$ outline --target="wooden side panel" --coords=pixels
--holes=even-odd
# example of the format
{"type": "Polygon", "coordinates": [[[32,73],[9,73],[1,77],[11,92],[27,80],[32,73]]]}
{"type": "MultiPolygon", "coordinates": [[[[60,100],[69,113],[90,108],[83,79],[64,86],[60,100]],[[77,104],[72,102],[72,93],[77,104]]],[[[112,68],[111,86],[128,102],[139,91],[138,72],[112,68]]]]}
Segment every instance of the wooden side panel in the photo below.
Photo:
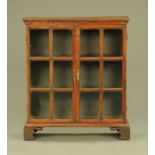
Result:
{"type": "Polygon", "coordinates": [[[123,79],[122,83],[123,87],[122,98],[123,105],[122,103],[122,113],[124,121],[126,121],[126,112],[127,108],[126,103],[126,86],[127,76],[126,78],[127,70],[126,65],[127,61],[126,63],[127,55],[126,57],[127,51],[127,28],[126,26],[123,30],[123,63],[122,68],[123,72],[123,76],[122,81],[123,79]]]}
{"type": "Polygon", "coordinates": [[[27,75],[27,123],[29,121],[31,114],[31,108],[30,104],[31,100],[30,87],[30,80],[31,82],[30,75],[30,30],[27,26],[26,29],[26,59],[27,65],[26,63],[27,75]]]}
{"type": "MultiPolygon", "coordinates": [[[[104,82],[103,77],[103,62],[102,58],[104,57],[104,47],[103,40],[104,38],[103,29],[100,29],[100,58],[99,73],[100,87],[100,89],[103,89],[103,80],[104,82]]],[[[99,103],[99,112],[100,120],[104,119],[103,118],[103,93],[101,90],[100,94],[99,103]]]]}

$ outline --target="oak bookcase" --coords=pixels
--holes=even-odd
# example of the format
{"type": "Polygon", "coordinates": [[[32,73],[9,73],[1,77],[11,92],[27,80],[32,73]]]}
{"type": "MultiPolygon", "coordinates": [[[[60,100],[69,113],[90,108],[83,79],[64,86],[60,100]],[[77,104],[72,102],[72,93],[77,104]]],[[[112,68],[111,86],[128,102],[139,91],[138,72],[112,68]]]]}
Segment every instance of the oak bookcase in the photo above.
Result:
{"type": "Polygon", "coordinates": [[[130,140],[130,130],[126,115],[127,106],[126,105],[126,62],[127,40],[127,27],[128,17],[119,17],[67,18],[33,18],[25,17],[24,21],[26,25],[26,37],[27,73],[27,120],[24,129],[24,140],[32,140],[36,131],[41,130],[45,127],[106,127],[117,131],[121,139],[130,140]]]}

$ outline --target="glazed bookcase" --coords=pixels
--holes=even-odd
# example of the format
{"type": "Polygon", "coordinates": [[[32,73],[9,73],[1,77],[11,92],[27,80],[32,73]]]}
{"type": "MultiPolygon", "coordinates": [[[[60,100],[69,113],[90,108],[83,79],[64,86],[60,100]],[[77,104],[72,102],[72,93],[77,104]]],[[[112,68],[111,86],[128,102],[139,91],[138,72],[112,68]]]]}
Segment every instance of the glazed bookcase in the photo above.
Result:
{"type": "Polygon", "coordinates": [[[41,130],[45,127],[106,127],[117,131],[120,136],[120,139],[130,139],[130,130],[126,115],[127,106],[126,105],[126,61],[127,39],[127,27],[128,17],[111,17],[89,18],[31,18],[25,17],[24,21],[26,25],[26,39],[27,71],[27,120],[24,129],[24,140],[32,140],[36,131],[41,130]]]}

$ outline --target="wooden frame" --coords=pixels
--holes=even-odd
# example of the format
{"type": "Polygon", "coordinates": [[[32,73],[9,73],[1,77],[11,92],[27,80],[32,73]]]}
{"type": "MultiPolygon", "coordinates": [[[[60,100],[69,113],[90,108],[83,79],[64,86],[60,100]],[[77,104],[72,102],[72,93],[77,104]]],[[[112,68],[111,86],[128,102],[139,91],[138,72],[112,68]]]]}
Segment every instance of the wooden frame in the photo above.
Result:
{"type": "MultiPolygon", "coordinates": [[[[118,131],[121,139],[126,139],[126,140],[130,138],[130,130],[128,122],[126,116],[126,63],[127,41],[127,27],[128,17],[121,17],[83,18],[31,18],[25,17],[24,21],[26,25],[26,33],[27,73],[27,120],[24,129],[24,139],[29,140],[33,139],[33,136],[36,131],[40,130],[44,127],[108,127],[118,131]],[[82,93],[97,92],[99,95],[99,115],[98,119],[80,119],[80,93],[84,92],[82,93]],[[80,56],[80,36],[81,30],[93,30],[93,29],[97,30],[99,35],[99,56],[88,56],[86,57],[80,56]],[[72,35],[72,56],[62,56],[56,57],[54,56],[53,37],[53,30],[67,30],[71,31],[72,35]],[[54,92],[61,92],[72,93],[72,117],[69,119],[60,118],[62,119],[54,119],[54,92]],[[103,111],[104,107],[104,102],[103,93],[105,92],[120,92],[122,95],[122,107],[121,111],[122,115],[121,118],[106,118],[103,111]],[[44,92],[49,92],[49,117],[36,119],[32,118],[31,111],[32,106],[31,103],[31,93],[34,92],[39,93],[44,92]],[[48,30],[48,38],[49,42],[48,49],[49,56],[36,56],[38,55],[31,56],[31,44],[30,35],[31,31],[40,30],[48,30]],[[49,62],[49,86],[40,88],[41,87],[31,87],[31,72],[31,62],[49,62]],[[55,62],[72,62],[72,87],[65,87],[55,88],[54,83],[54,78],[55,62]],[[99,87],[80,87],[81,67],[81,62],[92,63],[97,61],[99,66],[98,70],[99,76],[98,83],[99,81],[99,87]],[[104,33],[106,29],[111,30],[120,30],[122,35],[122,54],[118,56],[113,55],[109,56],[105,55],[104,33]],[[105,76],[103,76],[105,62],[120,62],[122,65],[122,76],[121,87],[104,87],[105,76]]],[[[42,73],[37,73],[38,76],[42,73]]]]}

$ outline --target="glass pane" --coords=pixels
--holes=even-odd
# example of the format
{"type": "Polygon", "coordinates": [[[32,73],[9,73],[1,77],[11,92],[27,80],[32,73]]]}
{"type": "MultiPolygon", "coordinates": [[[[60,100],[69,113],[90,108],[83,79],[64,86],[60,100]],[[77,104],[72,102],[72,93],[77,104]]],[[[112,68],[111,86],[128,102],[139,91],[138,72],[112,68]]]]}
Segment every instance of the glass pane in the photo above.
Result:
{"type": "Polygon", "coordinates": [[[32,61],[31,64],[31,87],[41,87],[39,88],[44,87],[49,87],[49,62],[47,61],[32,61]]]}
{"type": "Polygon", "coordinates": [[[94,88],[99,87],[99,62],[93,62],[95,61],[89,62],[83,62],[85,61],[81,62],[80,69],[80,87],[83,88],[94,88]]]}
{"type": "Polygon", "coordinates": [[[55,57],[62,56],[72,56],[72,31],[68,30],[54,30],[53,33],[53,39],[54,55],[55,57]]]}
{"type": "Polygon", "coordinates": [[[103,74],[104,84],[105,89],[106,87],[109,88],[121,88],[122,86],[122,62],[116,61],[118,62],[106,61],[104,63],[104,70],[103,74]]]}
{"type": "Polygon", "coordinates": [[[81,30],[80,35],[80,56],[83,57],[88,57],[99,56],[99,30],[81,30]]]}
{"type": "Polygon", "coordinates": [[[70,92],[55,92],[54,95],[54,118],[59,119],[61,119],[65,118],[64,119],[68,118],[72,118],[72,93],[70,92]]]}
{"type": "Polygon", "coordinates": [[[103,96],[103,108],[104,118],[112,118],[110,119],[117,118],[121,118],[122,116],[122,93],[120,92],[105,92],[103,96]]]}
{"type": "Polygon", "coordinates": [[[48,118],[49,116],[49,102],[50,104],[49,92],[34,92],[32,93],[31,94],[31,112],[32,118],[37,119],[41,118],[40,119],[48,118]]]}
{"type": "Polygon", "coordinates": [[[31,30],[30,33],[30,52],[31,50],[30,55],[33,56],[49,56],[49,31],[47,30],[31,30]]]}
{"type": "Polygon", "coordinates": [[[57,88],[65,88],[70,87],[68,88],[72,87],[72,82],[73,84],[72,77],[72,62],[67,62],[57,61],[55,62],[54,63],[54,87],[57,88]]]}
{"type": "Polygon", "coordinates": [[[93,92],[82,92],[80,95],[80,118],[85,119],[95,119],[99,117],[99,93],[93,92]]]}
{"type": "Polygon", "coordinates": [[[104,33],[104,52],[105,56],[121,56],[122,54],[122,31],[120,30],[105,30],[104,33]]]}

